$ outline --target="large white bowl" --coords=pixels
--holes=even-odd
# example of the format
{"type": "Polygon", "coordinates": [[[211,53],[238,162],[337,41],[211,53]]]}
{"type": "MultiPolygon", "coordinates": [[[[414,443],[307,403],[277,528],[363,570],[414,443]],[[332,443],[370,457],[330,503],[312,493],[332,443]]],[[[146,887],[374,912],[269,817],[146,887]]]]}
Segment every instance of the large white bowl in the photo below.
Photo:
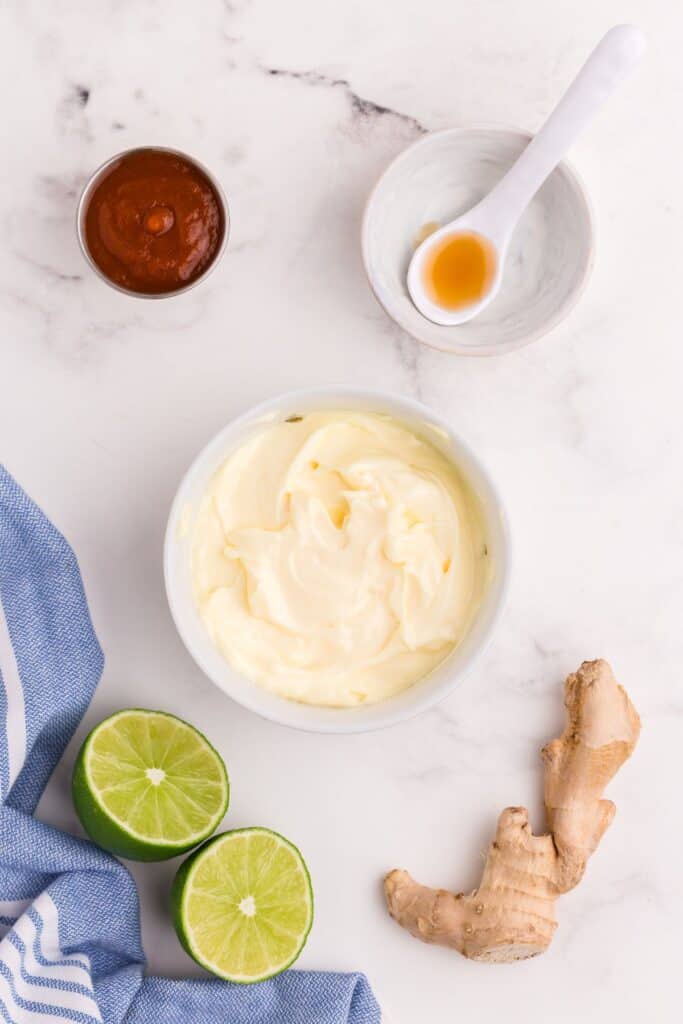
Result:
{"type": "Polygon", "coordinates": [[[589,277],[594,258],[594,228],[591,208],[583,185],[573,169],[564,161],[553,171],[522,215],[508,250],[501,289],[490,305],[470,322],[457,326],[442,326],[429,322],[414,306],[406,288],[406,274],[420,228],[432,221],[442,225],[468,210],[496,184],[529,142],[530,133],[483,126],[442,131],[427,135],[399,155],[384,172],[367,201],[362,228],[362,255],[371,289],[389,316],[416,339],[436,349],[466,355],[493,355],[512,350],[541,337],[561,321],[577,301],[589,277]]]}
{"type": "Polygon", "coordinates": [[[388,726],[413,716],[440,701],[464,678],[490,641],[504,603],[510,569],[510,542],[506,517],[498,492],[479,459],[442,419],[420,403],[394,395],[354,389],[320,389],[283,394],[260,405],[228,424],[199,454],[183,478],[171,508],[164,543],[164,569],[166,589],[172,616],[182,640],[197,664],[214,683],[237,702],[269,720],[308,731],[338,733],[362,732],[388,726]],[[460,645],[435,671],[395,697],[372,705],[338,709],[312,706],[278,697],[238,674],[212,644],[199,615],[191,593],[190,550],[193,522],[201,497],[229,453],[269,422],[322,409],[359,410],[388,414],[414,429],[443,451],[459,468],[481,501],[494,575],[472,626],[460,645]]]}

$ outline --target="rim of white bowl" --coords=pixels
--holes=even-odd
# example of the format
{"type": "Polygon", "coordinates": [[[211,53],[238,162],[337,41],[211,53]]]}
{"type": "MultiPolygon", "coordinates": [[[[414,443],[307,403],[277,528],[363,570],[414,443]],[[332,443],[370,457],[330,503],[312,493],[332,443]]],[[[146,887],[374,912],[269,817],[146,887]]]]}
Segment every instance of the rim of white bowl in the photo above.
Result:
{"type": "Polygon", "coordinates": [[[503,499],[484,462],[441,416],[417,400],[389,392],[347,387],[321,387],[291,391],[274,396],[239,414],[207,442],[184,473],[171,505],[164,538],[163,567],[166,594],[173,622],[183,644],[201,671],[224,693],[240,705],[270,721],[302,731],[335,734],[352,734],[383,729],[413,718],[446,698],[470,673],[491,643],[506,603],[511,575],[512,545],[509,523],[503,499]],[[185,538],[179,538],[179,526],[193,490],[201,494],[226,457],[245,440],[249,427],[257,429],[274,416],[311,412],[321,407],[318,403],[327,403],[323,408],[346,410],[357,408],[392,415],[400,422],[422,424],[443,432],[454,449],[451,459],[478,495],[486,517],[489,543],[492,525],[496,530],[494,575],[477,616],[460,644],[433,671],[394,697],[372,704],[350,708],[330,708],[296,702],[273,694],[239,673],[212,644],[190,594],[188,582],[182,583],[179,563],[183,560],[187,573],[187,551],[178,550],[185,538]],[[448,663],[469,641],[472,650],[459,670],[448,671],[448,663]],[[471,639],[476,627],[481,635],[476,643],[471,639]],[[192,628],[186,611],[189,607],[194,620],[192,628]]]}
{"type": "Polygon", "coordinates": [[[491,131],[518,135],[531,139],[537,133],[502,122],[478,122],[471,124],[437,130],[429,132],[405,148],[383,168],[374,183],[364,205],[361,227],[361,251],[365,275],[374,298],[390,320],[413,339],[433,350],[453,355],[481,357],[507,354],[522,348],[548,334],[566,318],[584,293],[594,268],[596,248],[596,219],[593,205],[583,180],[570,160],[564,159],[554,168],[565,174],[583,206],[588,225],[588,249],[581,277],[574,288],[558,306],[554,314],[542,325],[518,340],[502,344],[496,343],[474,346],[440,344],[422,337],[399,320],[385,304],[376,289],[371,268],[369,253],[369,220],[371,208],[386,175],[419,147],[428,144],[435,136],[458,135],[470,132],[491,131]]]}

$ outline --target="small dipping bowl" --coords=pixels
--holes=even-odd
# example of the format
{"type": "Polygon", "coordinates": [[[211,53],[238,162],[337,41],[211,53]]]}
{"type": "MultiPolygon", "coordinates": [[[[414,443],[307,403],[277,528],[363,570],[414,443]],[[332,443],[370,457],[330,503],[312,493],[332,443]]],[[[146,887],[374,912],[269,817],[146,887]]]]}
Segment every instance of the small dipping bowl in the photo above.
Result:
{"type": "Polygon", "coordinates": [[[573,169],[564,161],[554,170],[523,213],[509,246],[500,293],[480,315],[459,326],[441,326],[428,321],[413,305],[406,286],[406,276],[412,253],[430,225],[440,226],[462,214],[482,199],[509,169],[532,137],[530,133],[511,129],[477,126],[463,129],[452,129],[427,135],[399,155],[384,172],[367,201],[362,226],[362,255],[370,287],[387,314],[410,335],[432,348],[461,355],[493,355],[510,351],[537,339],[561,322],[578,300],[590,275],[594,258],[594,219],[584,187],[573,169]]]}
{"type": "Polygon", "coordinates": [[[182,480],[170,511],[164,545],[164,577],[170,610],[181,640],[200,669],[223,691],[241,705],[274,722],[307,731],[326,733],[358,733],[382,728],[406,720],[444,699],[473,667],[490,642],[504,606],[510,571],[510,538],[504,506],[494,484],[479,458],[455,433],[448,423],[422,404],[396,395],[349,388],[297,391],[268,400],[230,423],[199,453],[182,480]],[[272,693],[238,673],[212,643],[193,598],[191,572],[191,549],[196,512],[210,482],[230,454],[265,427],[277,421],[321,410],[358,411],[385,414],[407,426],[442,452],[458,469],[480,500],[492,572],[490,580],[474,619],[462,640],[434,670],[403,691],[383,701],[359,706],[338,708],[299,703],[272,693]]]}
{"type": "Polygon", "coordinates": [[[95,171],[84,187],[78,202],[76,220],[77,234],[80,247],[85,259],[97,276],[117,291],[137,298],[148,299],[163,299],[183,294],[196,286],[206,278],[217,265],[227,246],[230,227],[229,209],[225,194],[217,178],[200,162],[182,151],[166,147],[157,146],[133,147],[118,153],[110,158],[95,171]],[[133,289],[111,279],[96,262],[89,248],[86,229],[86,219],[91,200],[98,187],[116,168],[123,159],[137,153],[160,153],[176,157],[190,166],[208,183],[214,195],[221,217],[222,233],[212,259],[198,275],[180,287],[158,291],[146,291],[133,289]]]}

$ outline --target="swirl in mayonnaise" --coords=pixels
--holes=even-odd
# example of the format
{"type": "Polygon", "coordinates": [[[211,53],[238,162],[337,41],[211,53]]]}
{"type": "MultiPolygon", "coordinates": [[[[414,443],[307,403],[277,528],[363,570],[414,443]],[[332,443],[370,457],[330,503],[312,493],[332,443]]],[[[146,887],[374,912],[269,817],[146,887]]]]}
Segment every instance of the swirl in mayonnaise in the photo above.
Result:
{"type": "Polygon", "coordinates": [[[273,693],[309,704],[341,707],[381,701],[407,688],[441,663],[464,637],[479,606],[491,572],[480,503],[454,463],[411,429],[385,415],[325,410],[265,426],[229,456],[211,482],[201,502],[193,528],[191,573],[195,601],[213,643],[236,670],[273,693]]]}

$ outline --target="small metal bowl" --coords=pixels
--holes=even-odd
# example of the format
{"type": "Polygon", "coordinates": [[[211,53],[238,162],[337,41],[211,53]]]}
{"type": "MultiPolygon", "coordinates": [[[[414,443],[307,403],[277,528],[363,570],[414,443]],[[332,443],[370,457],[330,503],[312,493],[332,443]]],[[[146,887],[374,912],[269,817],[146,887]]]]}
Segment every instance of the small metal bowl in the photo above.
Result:
{"type": "Polygon", "coordinates": [[[217,179],[202,163],[182,151],[167,147],[157,146],[138,146],[117,153],[96,169],[83,188],[78,203],[76,217],[76,228],[79,245],[86,261],[97,276],[113,289],[133,297],[144,299],[165,299],[185,293],[201,283],[216,267],[226,248],[230,230],[230,219],[228,203],[222,187],[217,179]],[[118,284],[107,277],[93,259],[88,247],[85,229],[85,219],[92,195],[101,182],[111,171],[117,162],[133,153],[151,151],[171,154],[194,166],[207,180],[213,189],[221,212],[223,223],[223,236],[212,260],[201,274],[195,279],[183,286],[167,292],[149,293],[137,291],[118,284]]]}

